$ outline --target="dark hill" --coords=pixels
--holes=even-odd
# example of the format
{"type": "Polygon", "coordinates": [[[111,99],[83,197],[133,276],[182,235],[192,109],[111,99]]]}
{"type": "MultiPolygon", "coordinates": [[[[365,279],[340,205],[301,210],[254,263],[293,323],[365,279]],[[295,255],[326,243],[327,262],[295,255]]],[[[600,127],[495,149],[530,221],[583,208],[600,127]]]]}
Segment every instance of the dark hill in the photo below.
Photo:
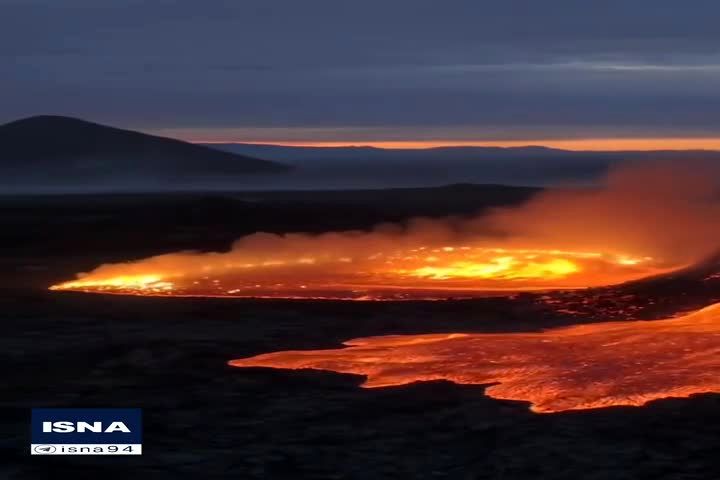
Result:
{"type": "Polygon", "coordinates": [[[182,141],[102,125],[73,118],[58,116],[35,116],[0,125],[0,174],[6,182],[63,185],[70,183],[95,185],[122,184],[135,180],[143,184],[158,184],[169,185],[179,182],[188,183],[211,180],[231,181],[234,175],[283,172],[290,168],[285,165],[182,141]]]}

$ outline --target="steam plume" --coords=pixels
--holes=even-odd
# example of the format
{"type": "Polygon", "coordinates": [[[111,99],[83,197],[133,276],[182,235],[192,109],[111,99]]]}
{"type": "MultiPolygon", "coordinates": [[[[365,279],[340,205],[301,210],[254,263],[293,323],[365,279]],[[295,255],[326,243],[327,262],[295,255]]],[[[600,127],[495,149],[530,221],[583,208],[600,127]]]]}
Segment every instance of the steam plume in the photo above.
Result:
{"type": "Polygon", "coordinates": [[[105,290],[152,287],[154,293],[176,292],[179,278],[183,284],[201,279],[218,283],[217,277],[232,275],[239,279],[221,293],[245,291],[248,287],[285,286],[290,282],[303,289],[303,278],[317,285],[386,285],[425,286],[443,280],[448,285],[490,289],[490,284],[476,283],[488,279],[505,281],[494,285],[506,288],[531,285],[518,280],[541,279],[544,286],[559,288],[615,283],[686,265],[707,256],[718,248],[720,235],[720,204],[717,197],[717,166],[707,163],[690,162],[682,164],[645,162],[619,168],[611,172],[602,186],[594,189],[560,189],[544,191],[521,206],[496,209],[474,217],[436,219],[416,218],[402,224],[381,224],[368,231],[331,232],[318,235],[295,233],[280,235],[258,233],[238,239],[227,253],[178,252],[128,263],[103,265],[76,281],[60,285],[57,289],[81,289],[108,286],[105,290]],[[583,274],[574,283],[570,278],[579,272],[583,274]]]}

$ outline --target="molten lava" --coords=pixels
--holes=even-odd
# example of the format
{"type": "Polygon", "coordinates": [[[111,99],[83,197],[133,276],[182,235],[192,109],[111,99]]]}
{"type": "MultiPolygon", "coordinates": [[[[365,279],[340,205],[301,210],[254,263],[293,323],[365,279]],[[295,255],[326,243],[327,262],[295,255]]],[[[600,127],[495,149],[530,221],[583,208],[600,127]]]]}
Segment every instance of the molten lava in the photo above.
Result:
{"type": "Polygon", "coordinates": [[[436,299],[484,296],[493,291],[511,291],[577,288],[613,284],[648,276],[668,270],[651,257],[635,257],[622,254],[535,248],[496,248],[469,245],[426,247],[398,247],[377,251],[365,246],[358,248],[357,241],[351,248],[331,250],[316,247],[300,253],[297,249],[267,252],[259,259],[250,248],[246,254],[241,249],[228,253],[185,253],[165,255],[133,263],[106,265],[75,280],[55,285],[50,289],[136,295],[253,297],[258,298],[306,298],[372,300],[395,299],[436,299]]]}
{"type": "Polygon", "coordinates": [[[544,413],[622,405],[639,406],[656,399],[720,391],[720,304],[715,304],[691,314],[667,320],[599,323],[550,330],[540,333],[471,334],[465,333],[385,336],[356,339],[344,343],[348,348],[329,350],[289,351],[266,354],[228,362],[235,367],[267,367],[289,369],[316,369],[366,376],[363,386],[368,388],[402,385],[418,381],[447,380],[460,384],[494,384],[485,390],[489,396],[499,399],[529,401],[533,411],[544,413]]]}

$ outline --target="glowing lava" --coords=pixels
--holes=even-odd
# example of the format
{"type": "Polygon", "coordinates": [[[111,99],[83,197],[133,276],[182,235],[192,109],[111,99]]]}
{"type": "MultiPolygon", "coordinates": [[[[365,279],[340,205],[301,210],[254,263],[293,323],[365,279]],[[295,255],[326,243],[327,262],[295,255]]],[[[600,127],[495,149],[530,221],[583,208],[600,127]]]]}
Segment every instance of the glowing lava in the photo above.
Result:
{"type": "Polygon", "coordinates": [[[237,249],[228,253],[183,253],[164,255],[132,263],[105,265],[75,280],[55,285],[50,289],[137,295],[258,297],[273,298],[309,298],[371,300],[396,299],[436,299],[484,296],[489,292],[578,288],[618,283],[668,271],[652,258],[606,253],[533,248],[495,248],[480,246],[399,247],[377,251],[371,247],[352,248],[274,251],[259,258],[250,250],[237,249]]]}
{"type": "Polygon", "coordinates": [[[464,333],[385,336],[354,339],[344,343],[348,348],[330,350],[288,351],[229,361],[235,367],[267,367],[287,369],[316,369],[367,376],[363,387],[382,387],[407,384],[415,381],[447,380],[460,384],[494,384],[486,389],[487,395],[499,399],[529,401],[533,411],[542,413],[622,405],[639,406],[656,399],[720,391],[720,304],[715,304],[688,315],[667,320],[599,323],[550,330],[540,333],[468,334],[464,333]]]}

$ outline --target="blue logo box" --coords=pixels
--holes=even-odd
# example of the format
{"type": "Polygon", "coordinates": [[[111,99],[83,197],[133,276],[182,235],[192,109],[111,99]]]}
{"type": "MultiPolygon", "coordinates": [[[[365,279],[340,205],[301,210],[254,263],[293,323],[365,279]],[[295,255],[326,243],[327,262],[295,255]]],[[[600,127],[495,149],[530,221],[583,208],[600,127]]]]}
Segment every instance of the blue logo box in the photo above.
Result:
{"type": "Polygon", "coordinates": [[[138,408],[33,408],[32,412],[31,427],[31,444],[142,444],[142,411],[138,408]]]}

